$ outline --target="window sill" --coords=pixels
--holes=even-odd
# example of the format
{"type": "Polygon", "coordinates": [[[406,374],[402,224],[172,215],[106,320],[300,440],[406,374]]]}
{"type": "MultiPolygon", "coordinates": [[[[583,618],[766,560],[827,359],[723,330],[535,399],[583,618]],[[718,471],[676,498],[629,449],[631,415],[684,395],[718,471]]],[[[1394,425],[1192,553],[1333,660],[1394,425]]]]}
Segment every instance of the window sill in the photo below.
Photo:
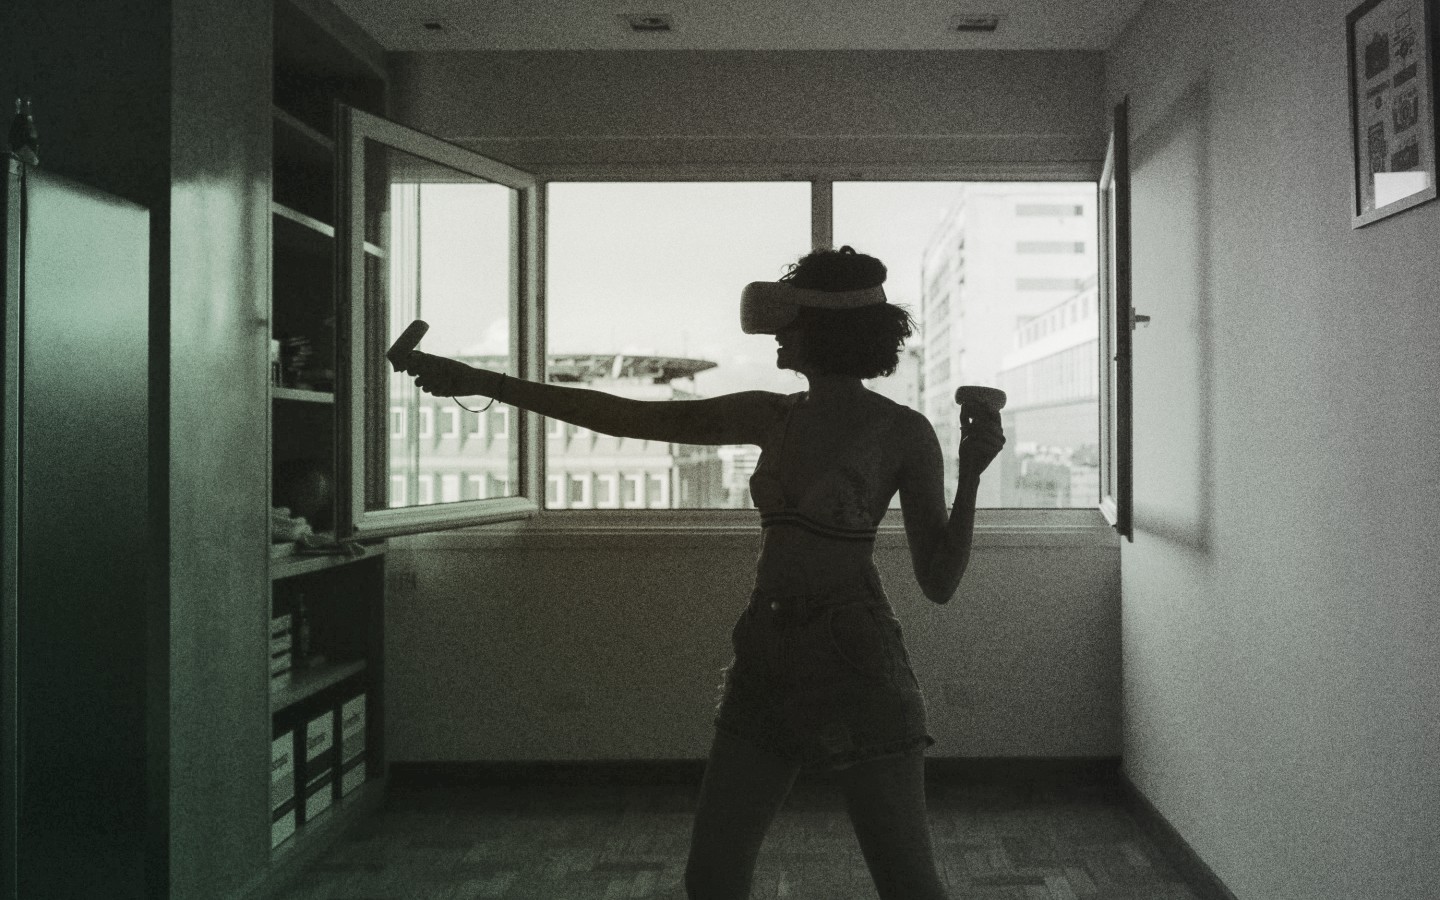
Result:
{"type": "MultiPolygon", "coordinates": [[[[392,549],[463,551],[481,549],[576,549],[697,544],[758,549],[761,531],[755,510],[588,510],[584,511],[546,511],[524,520],[415,535],[391,540],[392,549]]],[[[977,513],[973,547],[980,549],[1029,546],[1119,548],[1120,538],[1097,509],[980,509],[977,513]]],[[[907,546],[900,512],[892,511],[881,524],[876,547],[884,549],[907,546]]]]}

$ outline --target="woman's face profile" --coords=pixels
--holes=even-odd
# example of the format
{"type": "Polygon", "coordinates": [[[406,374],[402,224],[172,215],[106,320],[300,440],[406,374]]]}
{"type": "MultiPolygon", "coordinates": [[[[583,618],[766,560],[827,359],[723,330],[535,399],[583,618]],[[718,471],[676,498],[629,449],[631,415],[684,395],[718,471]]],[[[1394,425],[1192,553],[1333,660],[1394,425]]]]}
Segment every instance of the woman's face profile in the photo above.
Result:
{"type": "Polygon", "coordinates": [[[780,369],[789,369],[799,372],[804,359],[804,333],[798,324],[793,322],[776,331],[774,336],[777,342],[777,353],[776,366],[780,369]]]}

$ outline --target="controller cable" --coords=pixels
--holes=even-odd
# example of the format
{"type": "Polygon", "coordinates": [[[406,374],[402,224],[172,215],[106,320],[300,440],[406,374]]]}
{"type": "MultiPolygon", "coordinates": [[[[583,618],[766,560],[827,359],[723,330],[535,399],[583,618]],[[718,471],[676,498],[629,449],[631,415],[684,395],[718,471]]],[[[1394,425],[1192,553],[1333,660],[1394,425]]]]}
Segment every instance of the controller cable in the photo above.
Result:
{"type": "Polygon", "coordinates": [[[478,414],[488,411],[503,393],[504,382],[506,377],[506,373],[501,373],[501,380],[496,395],[492,397],[487,405],[478,410],[473,410],[458,401],[458,397],[451,397],[462,409],[478,414]]]}

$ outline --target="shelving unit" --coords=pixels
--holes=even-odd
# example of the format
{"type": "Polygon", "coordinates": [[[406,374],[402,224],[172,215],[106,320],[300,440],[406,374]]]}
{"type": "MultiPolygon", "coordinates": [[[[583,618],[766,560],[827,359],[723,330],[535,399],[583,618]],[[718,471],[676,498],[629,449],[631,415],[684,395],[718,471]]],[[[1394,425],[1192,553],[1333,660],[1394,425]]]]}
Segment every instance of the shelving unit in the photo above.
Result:
{"type": "MultiPolygon", "coordinates": [[[[318,536],[335,535],[335,496],[349,440],[338,433],[338,410],[346,395],[343,352],[337,344],[337,208],[336,101],[379,115],[385,114],[386,72],[335,23],[326,7],[307,0],[274,0],[274,27],[271,338],[281,343],[279,383],[272,383],[269,420],[272,504],[304,517],[318,536]]],[[[354,554],[317,555],[299,552],[294,542],[270,544],[271,781],[255,787],[271,795],[271,864],[264,886],[271,889],[316,856],[354,820],[379,804],[384,786],[383,709],[383,627],[385,544],[371,542],[354,554]]],[[[369,243],[366,255],[382,260],[385,248],[369,243]]]]}
{"type": "Polygon", "coordinates": [[[278,580],[352,564],[360,560],[384,554],[386,549],[384,543],[377,543],[358,545],[364,552],[362,556],[308,554],[299,552],[294,543],[272,544],[270,568],[272,582],[278,580]]]}
{"type": "Polygon", "coordinates": [[[345,663],[327,664],[293,676],[293,680],[285,687],[272,690],[271,714],[276,714],[302,703],[311,697],[364,672],[366,667],[366,660],[356,660],[345,663]]]}
{"type": "Polygon", "coordinates": [[[279,400],[301,402],[334,404],[335,396],[333,392],[326,392],[307,389],[293,388],[287,388],[279,386],[272,386],[271,394],[273,400],[279,400]]]}

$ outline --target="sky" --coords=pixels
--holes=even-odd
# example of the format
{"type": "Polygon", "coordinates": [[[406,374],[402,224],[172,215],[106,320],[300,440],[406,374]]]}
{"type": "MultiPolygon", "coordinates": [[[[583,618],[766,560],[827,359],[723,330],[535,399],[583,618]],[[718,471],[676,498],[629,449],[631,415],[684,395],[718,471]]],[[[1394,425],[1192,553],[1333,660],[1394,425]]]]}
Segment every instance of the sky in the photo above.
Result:
{"type": "MultiPolygon", "coordinates": [[[[810,248],[810,186],[804,182],[762,182],[758,183],[558,184],[549,185],[548,333],[550,352],[616,352],[682,356],[713,361],[720,366],[696,377],[697,392],[708,396],[750,388],[789,392],[804,389],[804,381],[792,372],[776,370],[774,337],[742,334],[739,327],[739,298],[745,283],[777,279],[810,248]]],[[[835,185],[835,242],[878,257],[891,269],[886,286],[891,302],[911,304],[918,318],[920,252],[959,191],[958,184],[835,185]]]]}

